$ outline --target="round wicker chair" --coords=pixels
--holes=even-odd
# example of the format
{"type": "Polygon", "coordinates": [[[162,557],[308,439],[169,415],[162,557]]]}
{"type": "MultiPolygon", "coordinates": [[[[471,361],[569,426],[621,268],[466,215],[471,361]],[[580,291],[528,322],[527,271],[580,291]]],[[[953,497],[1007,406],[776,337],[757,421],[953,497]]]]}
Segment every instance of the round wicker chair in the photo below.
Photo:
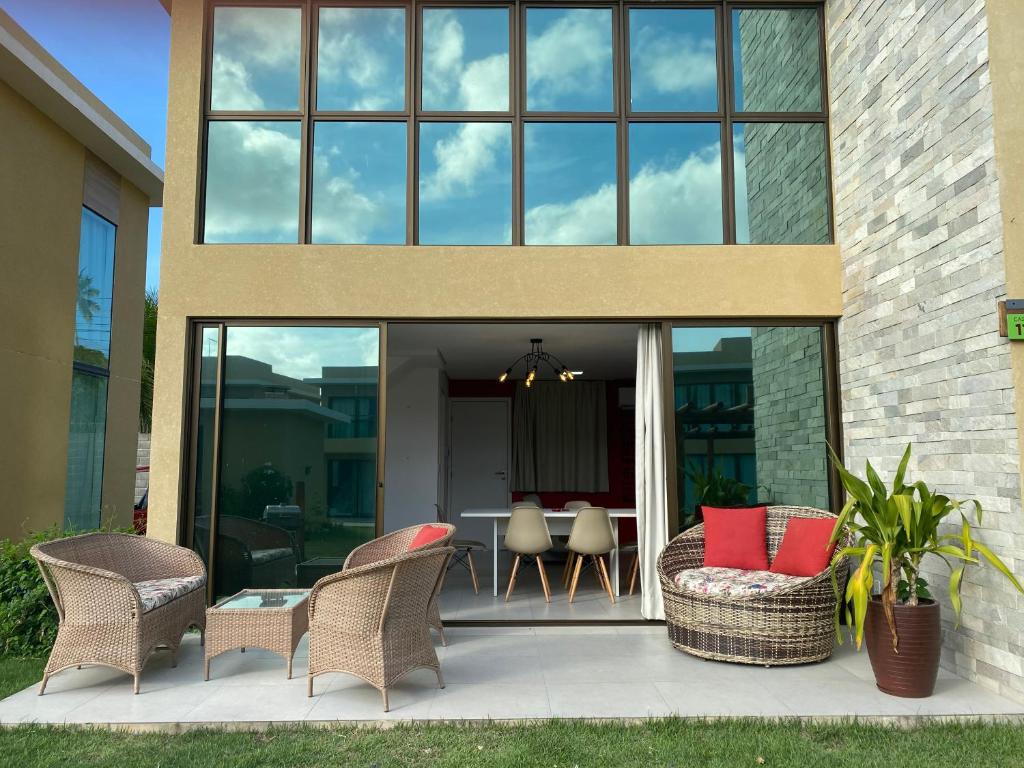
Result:
{"type": "MultiPolygon", "coordinates": [[[[837,599],[833,590],[829,568],[815,576],[779,590],[752,596],[711,595],[682,591],[672,578],[681,571],[704,567],[704,525],[700,524],[675,537],[659,556],[657,568],[662,589],[669,639],[677,649],[707,659],[768,666],[799,664],[823,660],[831,655],[835,643],[834,615],[837,599]]],[[[769,506],[767,510],[768,557],[773,560],[779,548],[788,520],[794,517],[835,518],[831,513],[810,507],[769,506]]],[[[848,557],[838,563],[836,574],[840,587],[844,585],[849,569],[848,557]]],[[[837,548],[837,553],[851,541],[848,532],[837,548]]]]}

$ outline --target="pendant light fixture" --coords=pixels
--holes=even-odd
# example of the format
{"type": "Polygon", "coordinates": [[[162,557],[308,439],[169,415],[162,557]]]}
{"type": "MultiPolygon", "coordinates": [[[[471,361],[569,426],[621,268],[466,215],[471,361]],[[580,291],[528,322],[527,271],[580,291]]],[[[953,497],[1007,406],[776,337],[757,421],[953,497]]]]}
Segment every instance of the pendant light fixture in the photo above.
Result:
{"type": "Polygon", "coordinates": [[[498,377],[498,381],[503,383],[509,379],[520,362],[525,362],[525,372],[524,385],[528,388],[532,387],[541,366],[545,365],[551,368],[562,382],[572,381],[574,376],[571,370],[555,356],[543,350],[543,340],[539,338],[530,339],[531,350],[517,359],[498,377]]]}

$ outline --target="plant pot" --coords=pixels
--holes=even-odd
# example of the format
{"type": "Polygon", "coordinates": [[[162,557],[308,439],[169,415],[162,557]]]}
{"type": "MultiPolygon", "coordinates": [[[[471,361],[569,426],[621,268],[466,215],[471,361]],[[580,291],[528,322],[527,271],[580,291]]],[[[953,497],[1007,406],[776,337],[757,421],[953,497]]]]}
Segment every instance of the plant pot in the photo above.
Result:
{"type": "Polygon", "coordinates": [[[865,637],[869,656],[878,689],[888,694],[901,697],[920,698],[931,696],[934,690],[940,659],[941,639],[940,606],[932,600],[921,600],[918,606],[894,605],[894,611],[898,642],[897,651],[893,651],[891,634],[880,599],[874,596],[868,604],[865,626],[865,637]]]}

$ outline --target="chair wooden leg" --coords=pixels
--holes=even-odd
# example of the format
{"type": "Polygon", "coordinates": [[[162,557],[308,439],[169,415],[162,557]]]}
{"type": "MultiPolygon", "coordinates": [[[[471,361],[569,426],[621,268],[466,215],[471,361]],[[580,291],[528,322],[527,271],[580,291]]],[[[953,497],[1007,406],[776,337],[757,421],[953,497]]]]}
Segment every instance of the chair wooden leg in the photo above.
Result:
{"type": "Polygon", "coordinates": [[[567,590],[570,584],[570,580],[572,575],[575,556],[575,553],[570,550],[568,553],[562,576],[563,585],[567,590]]]}
{"type": "Polygon", "coordinates": [[[537,554],[536,561],[541,580],[546,602],[551,603],[550,594],[550,590],[546,574],[541,556],[537,554]]]}
{"type": "Polygon", "coordinates": [[[569,604],[573,602],[578,584],[579,577],[583,562],[583,557],[579,555],[575,559],[575,564],[573,576],[569,593],[569,604]]]}
{"type": "Polygon", "coordinates": [[[521,556],[517,554],[515,558],[505,598],[505,602],[508,602],[511,594],[514,588],[518,569],[520,564],[521,556]]]}
{"type": "Polygon", "coordinates": [[[605,587],[601,571],[598,565],[598,560],[600,560],[602,556],[592,556],[592,565],[598,585],[601,590],[605,590],[605,587]]]}
{"type": "Polygon", "coordinates": [[[633,595],[639,571],[639,555],[637,552],[633,558],[630,569],[629,582],[629,595],[633,595]]]}
{"type": "Polygon", "coordinates": [[[474,593],[479,595],[479,584],[477,575],[471,551],[467,550],[466,552],[474,593]]]}
{"type": "Polygon", "coordinates": [[[612,604],[616,603],[610,580],[603,556],[598,555],[597,558],[598,563],[604,583],[605,590],[606,590],[612,604]]]}

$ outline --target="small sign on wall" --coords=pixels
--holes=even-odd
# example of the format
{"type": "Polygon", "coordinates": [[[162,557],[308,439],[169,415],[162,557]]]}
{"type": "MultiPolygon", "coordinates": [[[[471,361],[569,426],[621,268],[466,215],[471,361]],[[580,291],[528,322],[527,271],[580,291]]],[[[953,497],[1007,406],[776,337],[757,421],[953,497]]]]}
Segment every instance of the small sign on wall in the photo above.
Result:
{"type": "Polygon", "coordinates": [[[1024,341],[1024,300],[1008,300],[998,303],[999,323],[999,330],[1000,336],[1006,337],[1011,340],[1024,341]]]}

